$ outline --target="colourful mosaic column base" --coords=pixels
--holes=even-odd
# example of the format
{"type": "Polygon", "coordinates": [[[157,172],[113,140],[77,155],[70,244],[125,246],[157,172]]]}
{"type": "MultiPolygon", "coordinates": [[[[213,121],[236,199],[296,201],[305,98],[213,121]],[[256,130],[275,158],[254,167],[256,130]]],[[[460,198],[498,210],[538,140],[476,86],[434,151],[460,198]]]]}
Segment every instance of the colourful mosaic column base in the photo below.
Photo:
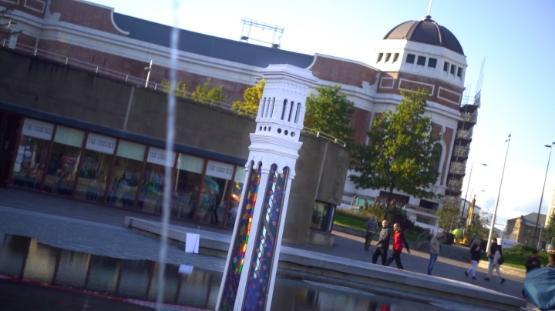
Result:
{"type": "Polygon", "coordinates": [[[251,161],[249,169],[249,175],[246,194],[241,208],[240,215],[239,224],[237,228],[237,233],[233,242],[233,250],[226,277],[220,308],[222,310],[232,310],[234,306],[245,254],[246,252],[250,229],[252,224],[253,212],[257,197],[257,193],[261,175],[261,166],[254,168],[254,165],[251,161]]]}
{"type": "Polygon", "coordinates": [[[266,306],[272,271],[273,260],[275,255],[277,244],[283,201],[289,168],[285,168],[280,175],[277,165],[273,164],[271,168],[265,193],[262,208],[260,222],[256,236],[255,246],[246,286],[245,298],[243,302],[243,310],[264,310],[266,306]]]}

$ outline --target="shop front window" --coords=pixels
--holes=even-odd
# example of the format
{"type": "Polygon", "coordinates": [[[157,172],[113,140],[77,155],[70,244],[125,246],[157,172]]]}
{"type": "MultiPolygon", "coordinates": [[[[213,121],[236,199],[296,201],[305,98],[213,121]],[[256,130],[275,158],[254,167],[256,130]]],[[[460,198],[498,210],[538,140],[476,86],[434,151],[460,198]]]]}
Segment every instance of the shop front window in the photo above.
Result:
{"type": "Polygon", "coordinates": [[[116,206],[123,207],[130,207],[134,206],[139,182],[142,174],[144,154],[146,147],[143,145],[122,140],[120,140],[118,146],[116,154],[116,158],[112,172],[108,194],[108,202],[116,206]]]}
{"type": "MultiPolygon", "coordinates": [[[[166,156],[165,150],[153,147],[149,147],[143,182],[140,188],[138,199],[138,204],[142,207],[143,211],[150,213],[159,213],[162,207],[164,183],[164,175],[166,156]]],[[[173,152],[171,158],[172,167],[176,156],[173,152]]]]}
{"type": "Polygon", "coordinates": [[[233,176],[233,165],[215,161],[208,161],[199,199],[199,203],[198,208],[195,214],[196,220],[202,223],[207,223],[217,225],[224,221],[228,207],[225,206],[225,194],[228,193],[228,187],[233,176]]]}
{"type": "Polygon", "coordinates": [[[12,178],[15,185],[33,188],[39,188],[42,181],[48,149],[52,136],[54,125],[49,123],[44,122],[31,119],[25,119],[23,127],[21,139],[17,151],[16,159],[13,168],[12,178]]]}
{"type": "Polygon", "coordinates": [[[236,218],[239,207],[243,185],[245,177],[245,172],[246,172],[244,167],[237,166],[235,172],[234,179],[230,188],[230,195],[228,199],[228,207],[227,214],[225,220],[224,226],[228,228],[233,228],[236,218]]]}
{"type": "Polygon", "coordinates": [[[92,201],[99,201],[103,199],[107,182],[108,174],[110,167],[112,163],[116,145],[116,139],[91,133],[87,137],[85,148],[79,170],[78,179],[75,196],[80,199],[84,199],[92,201]]]}
{"type": "Polygon", "coordinates": [[[176,179],[174,187],[174,203],[172,207],[172,213],[178,218],[192,218],[195,212],[196,207],[198,203],[199,192],[202,176],[202,172],[204,168],[204,160],[200,158],[183,154],[180,154],[177,161],[177,166],[176,179]]]}
{"type": "Polygon", "coordinates": [[[79,161],[80,153],[84,137],[84,132],[79,130],[62,126],[57,126],[50,158],[47,168],[43,189],[50,192],[54,192],[59,194],[70,195],[72,194],[79,161]]]}

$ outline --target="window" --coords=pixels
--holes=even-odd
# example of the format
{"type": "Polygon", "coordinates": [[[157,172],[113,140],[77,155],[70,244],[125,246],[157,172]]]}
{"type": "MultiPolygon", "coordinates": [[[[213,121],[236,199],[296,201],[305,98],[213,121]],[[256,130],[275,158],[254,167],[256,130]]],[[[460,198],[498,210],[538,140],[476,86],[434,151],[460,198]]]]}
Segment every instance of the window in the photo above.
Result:
{"type": "Polygon", "coordinates": [[[84,132],[79,130],[62,126],[57,126],[55,133],[54,142],[46,173],[43,189],[50,192],[55,192],[62,194],[71,195],[73,192],[73,188],[80,156],[80,152],[84,137],[84,132]]]}
{"type": "Polygon", "coordinates": [[[315,204],[312,216],[311,225],[312,228],[321,231],[326,232],[330,232],[332,228],[333,221],[333,217],[335,206],[328,203],[316,201],[315,204]]]}
{"type": "Polygon", "coordinates": [[[449,68],[449,64],[450,66],[449,62],[445,61],[444,63],[443,70],[446,72],[448,72],[449,68]]]}
{"type": "Polygon", "coordinates": [[[426,63],[426,57],[422,56],[418,56],[417,63],[419,65],[424,66],[426,63]]]}
{"type": "Polygon", "coordinates": [[[388,62],[389,61],[391,57],[391,53],[387,53],[386,56],[385,62],[388,62]]]}
{"type": "Polygon", "coordinates": [[[415,59],[415,55],[413,54],[407,54],[406,62],[412,64],[414,64],[415,59]]]}
{"type": "Polygon", "coordinates": [[[451,63],[450,73],[454,75],[455,74],[455,70],[456,66],[452,64],[451,63]]]}
{"type": "Polygon", "coordinates": [[[232,180],[234,168],[231,164],[209,160],[206,166],[206,170],[201,189],[198,206],[194,216],[196,220],[202,223],[208,223],[218,225],[223,222],[227,216],[225,213],[229,210],[225,207],[226,201],[226,196],[230,191],[229,187],[232,180]]]}
{"type": "Polygon", "coordinates": [[[175,186],[174,190],[176,194],[172,208],[172,213],[178,218],[192,218],[198,201],[201,179],[205,161],[201,158],[196,157],[183,154],[180,154],[177,161],[177,172],[175,186]]]}
{"type": "Polygon", "coordinates": [[[82,199],[94,201],[98,201],[103,199],[109,171],[115,150],[116,142],[115,138],[89,133],[87,139],[78,174],[78,179],[76,191],[76,197],[82,199]]]}
{"type": "Polygon", "coordinates": [[[383,53],[379,53],[378,55],[377,62],[380,62],[381,61],[383,57],[383,53]]]}
{"type": "Polygon", "coordinates": [[[43,177],[47,153],[54,127],[53,124],[31,119],[25,119],[22,131],[21,141],[19,143],[16,158],[13,169],[13,180],[16,185],[33,188],[39,188],[43,177]]]}
{"type": "MultiPolygon", "coordinates": [[[[161,211],[162,207],[163,196],[165,163],[167,155],[164,149],[149,147],[147,155],[147,161],[144,173],[143,183],[139,186],[138,201],[139,206],[141,206],[144,212],[153,213],[158,213],[161,211]]],[[[170,160],[172,168],[175,158],[175,154],[172,152],[170,156],[170,160]]]]}
{"type": "Polygon", "coordinates": [[[462,77],[462,69],[463,68],[459,67],[457,69],[457,75],[458,77],[462,77]]]}
{"type": "Polygon", "coordinates": [[[393,62],[394,63],[398,60],[399,54],[400,53],[395,53],[393,59],[392,63],[393,62]]]}
{"type": "Polygon", "coordinates": [[[139,182],[140,181],[144,164],[143,162],[146,146],[122,140],[120,139],[116,154],[117,155],[114,166],[112,169],[112,174],[110,182],[110,189],[108,195],[108,202],[117,206],[126,207],[130,207],[134,205],[139,182]]]}
{"type": "Polygon", "coordinates": [[[435,58],[429,58],[428,61],[428,67],[435,68],[436,68],[437,63],[437,59],[435,58]]]}

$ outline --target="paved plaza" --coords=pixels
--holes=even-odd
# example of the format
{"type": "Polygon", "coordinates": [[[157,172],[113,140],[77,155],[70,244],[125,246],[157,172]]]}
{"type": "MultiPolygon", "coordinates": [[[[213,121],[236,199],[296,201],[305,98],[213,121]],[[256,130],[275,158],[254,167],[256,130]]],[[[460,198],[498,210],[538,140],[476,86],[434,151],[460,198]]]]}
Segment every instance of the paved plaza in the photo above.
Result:
{"type": "MultiPolygon", "coordinates": [[[[111,208],[43,194],[11,189],[0,189],[0,233],[16,234],[37,237],[42,241],[53,246],[62,247],[87,252],[93,251],[97,254],[119,258],[158,260],[158,240],[154,237],[130,230],[123,225],[125,217],[129,216],[152,221],[160,221],[157,217],[131,211],[111,208]]],[[[508,275],[506,284],[500,284],[496,281],[484,282],[485,270],[480,268],[477,280],[466,279],[463,271],[468,267],[468,263],[447,258],[440,258],[436,264],[434,271],[435,276],[477,285],[516,297],[520,297],[522,286],[522,277],[517,275],[508,275]]],[[[295,246],[291,248],[345,258],[346,263],[351,260],[368,262],[373,251],[367,252],[363,250],[361,238],[334,231],[335,236],[334,248],[304,247],[295,246]]],[[[168,262],[176,264],[187,262],[204,269],[222,272],[224,263],[222,258],[198,255],[191,256],[186,254],[178,247],[169,247],[168,262]]],[[[411,255],[403,253],[402,257],[405,268],[410,271],[424,273],[427,266],[428,254],[413,250],[411,255]]],[[[184,222],[171,222],[174,226],[185,227],[191,230],[213,235],[216,239],[229,240],[230,231],[200,226],[184,222]]]]}

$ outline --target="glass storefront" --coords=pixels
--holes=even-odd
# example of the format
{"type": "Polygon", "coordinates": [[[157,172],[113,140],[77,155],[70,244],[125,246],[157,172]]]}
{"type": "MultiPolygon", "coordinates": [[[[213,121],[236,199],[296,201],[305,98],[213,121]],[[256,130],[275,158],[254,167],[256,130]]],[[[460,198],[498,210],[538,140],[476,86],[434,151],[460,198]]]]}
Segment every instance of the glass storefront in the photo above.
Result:
{"type": "Polygon", "coordinates": [[[54,125],[45,122],[29,119],[25,119],[22,130],[22,134],[18,148],[15,162],[13,166],[13,172],[12,176],[14,184],[20,186],[39,189],[42,182],[48,149],[53,133],[54,125]]]}
{"type": "Polygon", "coordinates": [[[120,140],[118,146],[116,154],[116,159],[112,171],[112,175],[110,181],[110,188],[108,194],[108,202],[116,206],[123,207],[134,207],[138,186],[142,176],[144,155],[146,147],[142,145],[128,141],[120,140]]]}
{"type": "Polygon", "coordinates": [[[103,200],[108,178],[108,173],[112,163],[116,145],[116,139],[110,137],[89,133],[83,154],[81,163],[79,169],[78,179],[75,196],[80,199],[84,199],[92,201],[99,201],[103,200]]]}
{"type": "MultiPolygon", "coordinates": [[[[149,147],[143,181],[140,187],[138,198],[138,203],[142,208],[143,211],[150,213],[160,213],[162,208],[164,181],[166,154],[165,150],[153,147],[149,147]]],[[[172,153],[170,162],[172,163],[172,168],[175,161],[175,153],[172,153]]]]}
{"type": "Polygon", "coordinates": [[[233,228],[236,218],[239,206],[242,191],[245,177],[245,173],[246,171],[244,167],[237,166],[235,172],[234,180],[230,188],[230,193],[227,210],[227,216],[225,219],[224,226],[228,228],[233,228]]]}
{"type": "Polygon", "coordinates": [[[209,160],[207,163],[199,200],[198,208],[195,214],[197,221],[215,225],[219,225],[227,216],[226,214],[229,209],[225,206],[227,202],[226,196],[229,192],[228,188],[233,176],[234,166],[230,164],[209,160]]]}
{"type": "Polygon", "coordinates": [[[198,202],[200,185],[201,183],[205,162],[202,158],[181,154],[178,157],[176,168],[177,168],[174,190],[174,196],[172,213],[178,218],[192,218],[195,212],[198,202]]]}
{"type": "Polygon", "coordinates": [[[47,167],[46,174],[44,181],[43,189],[50,192],[55,192],[59,194],[70,195],[73,193],[74,184],[82,145],[84,137],[84,132],[82,131],[62,126],[57,126],[50,156],[47,167]]]}
{"type": "MultiPolygon", "coordinates": [[[[162,208],[166,154],[164,149],[143,145],[138,143],[32,119],[24,118],[23,125],[15,161],[12,167],[11,182],[17,186],[42,190],[58,194],[69,195],[81,200],[110,204],[119,207],[139,209],[144,212],[152,214],[160,214],[162,208]]],[[[172,198],[171,211],[172,217],[183,219],[192,219],[198,222],[229,228],[233,227],[237,212],[246,170],[240,166],[180,153],[172,152],[171,156],[172,170],[172,198]]]]}

